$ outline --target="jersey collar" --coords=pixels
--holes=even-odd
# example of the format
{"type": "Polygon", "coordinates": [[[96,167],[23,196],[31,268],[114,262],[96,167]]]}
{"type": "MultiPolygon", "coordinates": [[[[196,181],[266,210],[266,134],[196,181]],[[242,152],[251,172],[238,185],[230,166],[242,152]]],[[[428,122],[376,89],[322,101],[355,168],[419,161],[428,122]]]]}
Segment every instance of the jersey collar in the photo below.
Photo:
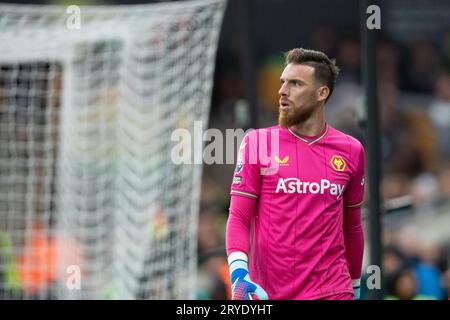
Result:
{"type": "Polygon", "coordinates": [[[312,145],[323,139],[326,135],[328,131],[329,127],[329,126],[326,122],[324,130],[318,135],[310,138],[308,139],[305,137],[298,134],[289,128],[287,129],[291,135],[309,145],[312,145]]]}

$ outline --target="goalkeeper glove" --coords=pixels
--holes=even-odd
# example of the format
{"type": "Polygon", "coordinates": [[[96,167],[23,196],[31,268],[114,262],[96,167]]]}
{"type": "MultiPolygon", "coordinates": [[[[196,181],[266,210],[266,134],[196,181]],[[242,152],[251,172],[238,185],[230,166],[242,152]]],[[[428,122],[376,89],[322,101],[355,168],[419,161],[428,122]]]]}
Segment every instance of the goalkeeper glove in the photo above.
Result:
{"type": "Polygon", "coordinates": [[[230,270],[231,279],[232,287],[232,300],[253,300],[252,295],[256,295],[259,300],[268,300],[268,296],[266,292],[257,284],[253,282],[250,278],[248,271],[248,262],[247,255],[242,252],[234,252],[229,255],[228,259],[230,270]]]}
{"type": "Polygon", "coordinates": [[[352,285],[354,292],[354,300],[360,300],[360,279],[353,279],[352,281],[352,285]]]}

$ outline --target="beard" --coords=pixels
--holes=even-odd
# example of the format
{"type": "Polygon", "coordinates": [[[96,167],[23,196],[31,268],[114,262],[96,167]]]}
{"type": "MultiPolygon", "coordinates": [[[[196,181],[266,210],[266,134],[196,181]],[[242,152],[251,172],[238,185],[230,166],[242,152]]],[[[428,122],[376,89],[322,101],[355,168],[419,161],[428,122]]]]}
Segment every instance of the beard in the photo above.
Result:
{"type": "Polygon", "coordinates": [[[284,128],[288,128],[292,126],[297,125],[309,119],[317,109],[315,104],[311,104],[309,105],[303,106],[299,108],[293,107],[286,112],[279,111],[279,115],[278,122],[280,126],[284,128]]]}

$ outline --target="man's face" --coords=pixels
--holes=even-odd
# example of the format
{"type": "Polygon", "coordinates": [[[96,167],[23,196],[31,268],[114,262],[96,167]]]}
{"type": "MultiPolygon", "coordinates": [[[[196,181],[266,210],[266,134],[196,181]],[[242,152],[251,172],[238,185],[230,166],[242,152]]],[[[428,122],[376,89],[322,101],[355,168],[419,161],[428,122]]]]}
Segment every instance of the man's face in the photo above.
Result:
{"type": "Polygon", "coordinates": [[[279,91],[280,98],[279,101],[279,123],[281,126],[286,128],[303,122],[309,118],[317,109],[319,102],[318,90],[320,86],[315,82],[314,75],[314,68],[310,66],[290,63],[285,68],[280,78],[281,83],[281,87],[279,91]]]}

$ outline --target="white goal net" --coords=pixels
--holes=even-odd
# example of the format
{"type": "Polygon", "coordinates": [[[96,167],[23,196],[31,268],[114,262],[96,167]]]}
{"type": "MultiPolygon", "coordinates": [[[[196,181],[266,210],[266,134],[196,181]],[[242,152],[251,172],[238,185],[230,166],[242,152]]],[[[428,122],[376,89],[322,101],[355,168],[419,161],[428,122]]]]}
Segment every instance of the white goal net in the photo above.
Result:
{"type": "Polygon", "coordinates": [[[226,0],[196,0],[191,1],[125,6],[71,7],[11,5],[0,5],[0,299],[193,299],[195,292],[197,221],[201,180],[201,165],[175,165],[171,160],[171,134],[177,127],[193,131],[194,121],[208,121],[216,48],[226,0]]]}

